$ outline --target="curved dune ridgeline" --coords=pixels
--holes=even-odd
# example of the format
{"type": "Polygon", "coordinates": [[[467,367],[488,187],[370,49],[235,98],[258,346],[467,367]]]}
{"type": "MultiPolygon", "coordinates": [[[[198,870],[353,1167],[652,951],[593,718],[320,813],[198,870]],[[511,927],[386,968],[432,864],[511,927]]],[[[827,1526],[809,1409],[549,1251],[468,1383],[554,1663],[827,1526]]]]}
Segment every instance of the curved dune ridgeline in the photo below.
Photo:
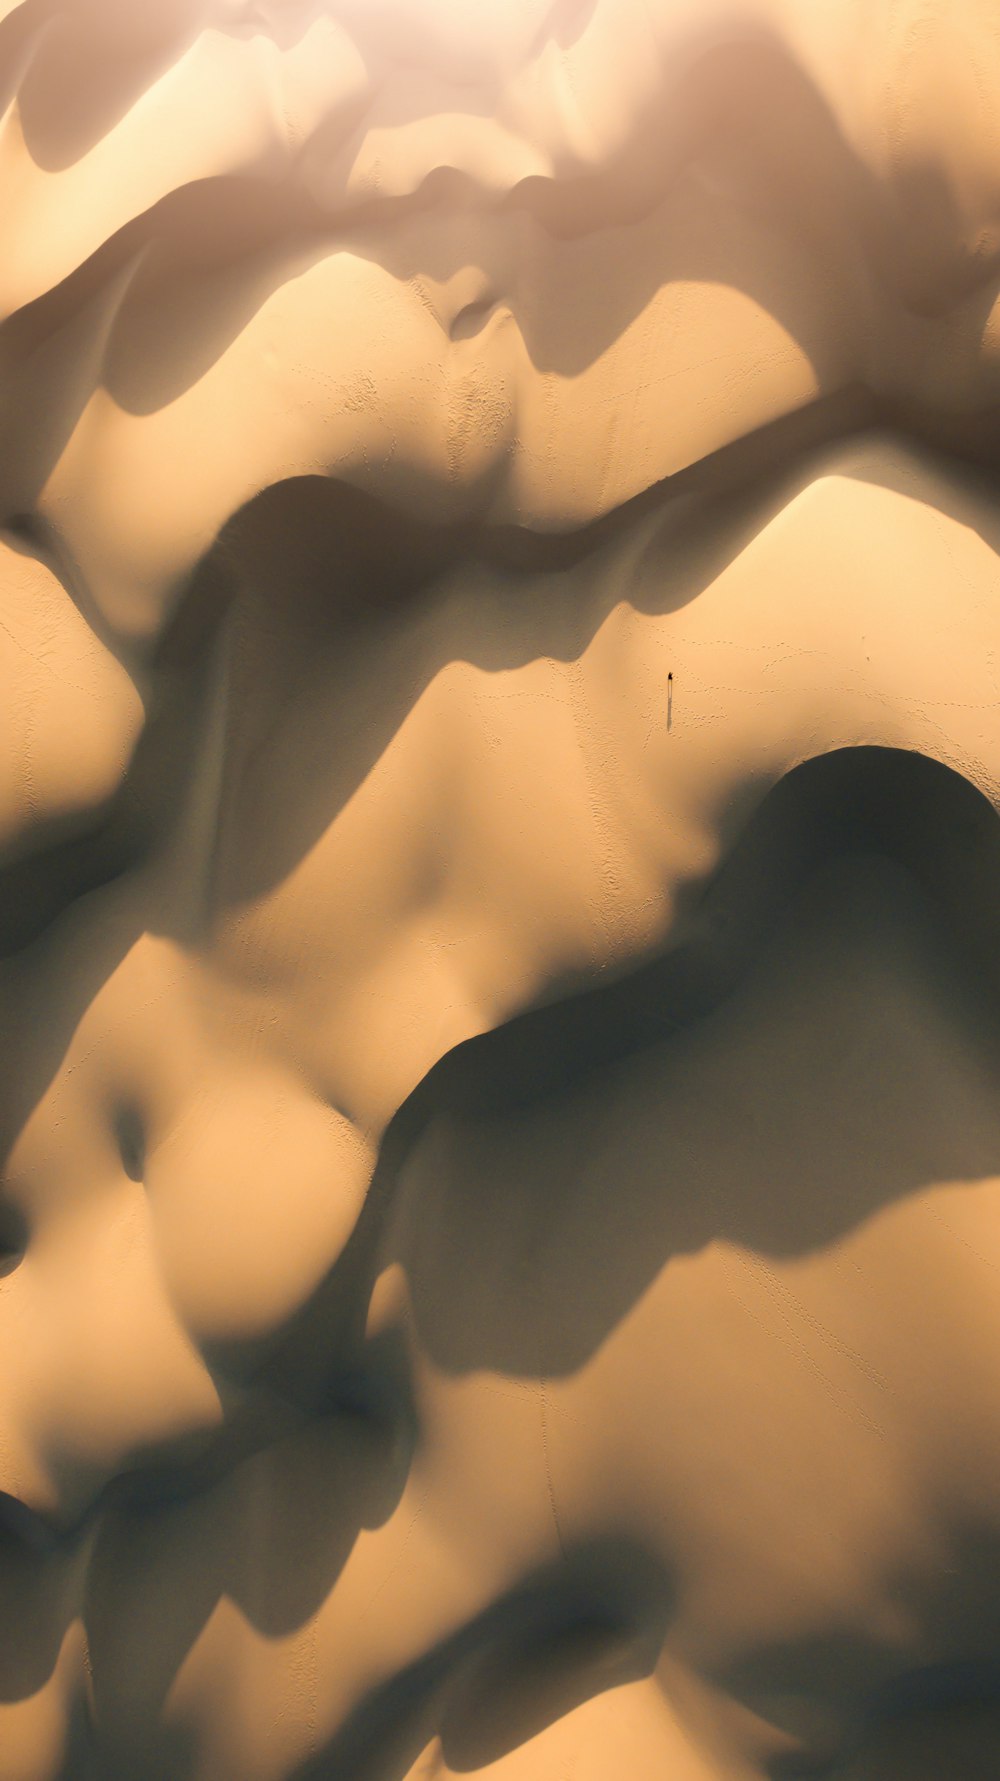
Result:
{"type": "Polygon", "coordinates": [[[1000,1768],[997,1284],[1000,1261],[1000,515],[997,511],[1000,61],[986,0],[65,0],[0,1],[0,1781],[769,1781],[993,1781],[1000,1768]]]}

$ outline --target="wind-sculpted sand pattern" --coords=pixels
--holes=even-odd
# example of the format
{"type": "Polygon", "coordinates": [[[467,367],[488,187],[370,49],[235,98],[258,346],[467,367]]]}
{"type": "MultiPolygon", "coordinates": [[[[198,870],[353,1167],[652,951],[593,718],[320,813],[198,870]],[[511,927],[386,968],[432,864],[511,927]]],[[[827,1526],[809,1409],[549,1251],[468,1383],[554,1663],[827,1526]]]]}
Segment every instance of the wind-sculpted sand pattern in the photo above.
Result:
{"type": "Polygon", "coordinates": [[[992,0],[0,0],[0,1355],[0,1781],[781,1781],[995,1781],[1000,1771],[1000,517],[1000,33],[992,0]]]}

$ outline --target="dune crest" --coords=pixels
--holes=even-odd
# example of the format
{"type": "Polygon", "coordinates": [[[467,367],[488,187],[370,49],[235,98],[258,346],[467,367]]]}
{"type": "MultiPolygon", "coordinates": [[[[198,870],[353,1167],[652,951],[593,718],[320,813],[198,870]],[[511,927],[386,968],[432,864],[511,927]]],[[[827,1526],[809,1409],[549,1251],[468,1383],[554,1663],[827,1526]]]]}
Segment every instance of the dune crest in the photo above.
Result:
{"type": "Polygon", "coordinates": [[[220,0],[0,0],[0,1684],[0,1781],[621,1781],[781,1781],[974,1781],[1000,1773],[997,1265],[1000,1257],[1000,519],[996,498],[1000,260],[997,31],[987,0],[220,0]]]}

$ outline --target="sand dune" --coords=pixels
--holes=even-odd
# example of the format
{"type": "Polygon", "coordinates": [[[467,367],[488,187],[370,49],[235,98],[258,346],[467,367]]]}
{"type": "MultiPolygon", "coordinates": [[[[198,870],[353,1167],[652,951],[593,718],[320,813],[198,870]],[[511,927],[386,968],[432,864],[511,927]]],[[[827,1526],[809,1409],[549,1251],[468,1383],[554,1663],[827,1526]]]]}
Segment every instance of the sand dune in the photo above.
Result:
{"type": "Polygon", "coordinates": [[[473,1773],[508,1781],[992,1779],[1000,1766],[996,1351],[1000,1160],[1000,737],[998,675],[996,25],[980,0],[529,0],[490,9],[423,0],[24,0],[0,7],[0,1034],[0,1781],[414,1781],[473,1773]]]}

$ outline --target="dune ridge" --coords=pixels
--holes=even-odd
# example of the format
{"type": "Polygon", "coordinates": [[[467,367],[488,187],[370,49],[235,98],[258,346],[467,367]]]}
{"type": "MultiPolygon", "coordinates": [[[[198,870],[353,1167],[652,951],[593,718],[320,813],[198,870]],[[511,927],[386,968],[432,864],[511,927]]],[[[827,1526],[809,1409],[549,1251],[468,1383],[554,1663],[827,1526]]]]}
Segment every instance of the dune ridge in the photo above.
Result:
{"type": "Polygon", "coordinates": [[[485,9],[419,0],[0,0],[0,1346],[0,1781],[429,1781],[429,1777],[883,1781],[994,1777],[1000,1755],[996,1466],[998,679],[996,27],[983,0],[531,0],[485,9]]]}

